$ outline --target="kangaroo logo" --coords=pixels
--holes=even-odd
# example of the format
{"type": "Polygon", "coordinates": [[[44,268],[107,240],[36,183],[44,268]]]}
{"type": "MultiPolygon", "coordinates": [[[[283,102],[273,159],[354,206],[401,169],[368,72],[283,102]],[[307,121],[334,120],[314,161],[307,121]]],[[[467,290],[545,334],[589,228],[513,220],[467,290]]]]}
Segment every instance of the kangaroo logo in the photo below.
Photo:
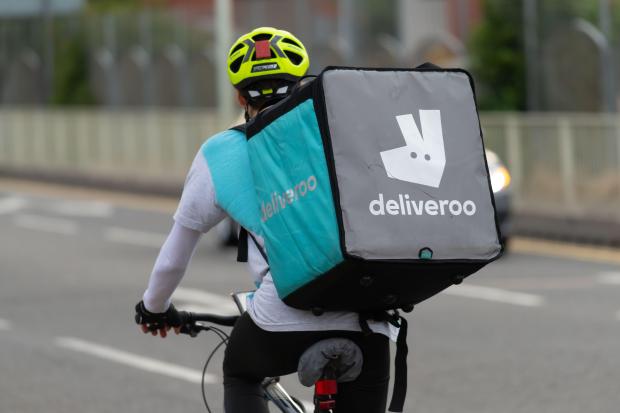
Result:
{"type": "Polygon", "coordinates": [[[408,114],[396,116],[398,124],[407,145],[390,150],[381,152],[381,157],[389,178],[439,188],[446,162],[440,110],[420,110],[421,134],[416,124],[412,114],[408,114]]]}

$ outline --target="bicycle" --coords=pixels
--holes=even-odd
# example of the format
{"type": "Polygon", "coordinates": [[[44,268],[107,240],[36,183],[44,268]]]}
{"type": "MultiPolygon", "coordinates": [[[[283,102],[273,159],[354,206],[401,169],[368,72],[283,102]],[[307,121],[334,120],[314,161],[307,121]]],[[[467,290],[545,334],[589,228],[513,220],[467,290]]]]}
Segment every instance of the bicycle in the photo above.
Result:
{"type": "MultiPolygon", "coordinates": [[[[337,381],[345,376],[352,381],[360,372],[362,360],[361,351],[357,345],[348,339],[326,339],[318,342],[305,351],[300,360],[300,366],[311,366],[301,373],[299,377],[304,377],[303,385],[309,386],[313,382],[315,386],[314,401],[314,413],[333,413],[336,406],[335,396],[337,392],[337,381]],[[335,342],[342,348],[346,350],[346,357],[344,352],[325,359],[326,353],[324,349],[329,345],[333,346],[335,342]],[[322,364],[319,376],[317,376],[316,366],[322,364]]],[[[182,322],[180,332],[195,338],[200,332],[213,331],[221,340],[208,357],[203,368],[203,379],[201,384],[203,401],[208,412],[211,412],[205,392],[204,379],[209,363],[214,355],[221,346],[227,343],[229,336],[222,330],[212,325],[201,323],[209,323],[232,328],[240,315],[228,316],[206,313],[195,313],[178,311],[182,322]]],[[[267,377],[261,382],[265,398],[283,413],[308,413],[302,403],[297,399],[289,395],[280,382],[280,377],[267,377]]],[[[247,296],[252,292],[232,293],[232,295],[241,315],[246,311],[245,304],[247,296]]]]}

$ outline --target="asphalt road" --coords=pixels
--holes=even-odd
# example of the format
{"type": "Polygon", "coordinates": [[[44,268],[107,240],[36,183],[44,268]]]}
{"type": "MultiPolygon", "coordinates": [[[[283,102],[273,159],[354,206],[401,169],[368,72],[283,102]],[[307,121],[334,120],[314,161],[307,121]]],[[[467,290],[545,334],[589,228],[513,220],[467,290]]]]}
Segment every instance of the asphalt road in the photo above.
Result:
{"type": "MultiPolygon", "coordinates": [[[[140,334],[132,320],[132,308],[141,296],[158,250],[170,226],[173,201],[0,182],[0,412],[204,412],[198,383],[203,362],[216,340],[211,336],[156,338],[140,334]]],[[[620,410],[620,252],[517,240],[513,252],[463,283],[418,306],[410,316],[409,395],[405,411],[427,413],[531,413],[612,413],[620,410]]],[[[253,287],[243,265],[235,263],[235,251],[219,249],[212,235],[206,235],[175,300],[179,306],[222,312],[233,312],[227,293],[253,287]]],[[[215,411],[221,411],[220,357],[215,358],[207,376],[207,395],[215,411]]],[[[312,394],[291,376],[284,378],[285,387],[301,399],[310,400],[312,394]]]]}

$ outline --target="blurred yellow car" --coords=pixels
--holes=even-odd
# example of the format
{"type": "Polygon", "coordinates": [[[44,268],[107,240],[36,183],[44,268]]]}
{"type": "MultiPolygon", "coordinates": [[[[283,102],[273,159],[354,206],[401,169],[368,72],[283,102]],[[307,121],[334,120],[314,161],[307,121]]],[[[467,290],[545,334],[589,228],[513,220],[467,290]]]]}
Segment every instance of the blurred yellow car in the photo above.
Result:
{"type": "Polygon", "coordinates": [[[511,211],[512,197],[511,176],[508,170],[494,151],[486,150],[487,161],[489,169],[491,184],[495,199],[496,209],[502,238],[502,242],[506,248],[512,232],[512,215],[511,211]]]}

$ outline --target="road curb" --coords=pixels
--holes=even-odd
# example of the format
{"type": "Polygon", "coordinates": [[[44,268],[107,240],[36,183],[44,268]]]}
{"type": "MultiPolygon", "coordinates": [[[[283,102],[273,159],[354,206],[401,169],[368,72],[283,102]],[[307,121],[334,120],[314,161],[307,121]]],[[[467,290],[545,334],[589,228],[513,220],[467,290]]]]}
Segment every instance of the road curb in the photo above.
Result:
{"type": "Polygon", "coordinates": [[[616,246],[620,246],[620,223],[612,219],[597,219],[585,217],[565,217],[539,213],[538,214],[526,213],[516,213],[514,217],[514,234],[516,235],[543,239],[567,241],[577,243],[616,246]]]}
{"type": "Polygon", "coordinates": [[[5,167],[0,167],[0,178],[6,178],[26,180],[42,183],[58,184],[62,185],[107,190],[137,194],[164,196],[179,198],[182,192],[183,182],[172,179],[165,181],[158,179],[152,179],[134,176],[119,178],[102,176],[95,174],[68,172],[51,172],[34,168],[28,171],[24,171],[5,167]]]}

